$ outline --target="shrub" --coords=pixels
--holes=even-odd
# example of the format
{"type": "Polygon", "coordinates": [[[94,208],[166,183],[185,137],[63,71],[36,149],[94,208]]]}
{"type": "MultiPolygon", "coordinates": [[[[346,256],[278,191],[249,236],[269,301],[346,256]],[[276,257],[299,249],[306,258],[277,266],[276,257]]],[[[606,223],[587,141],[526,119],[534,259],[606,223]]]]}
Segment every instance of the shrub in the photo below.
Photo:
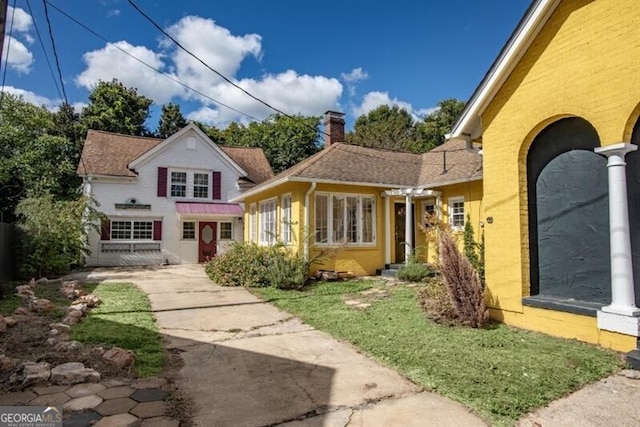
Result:
{"type": "Polygon", "coordinates": [[[267,277],[270,285],[282,289],[300,289],[306,284],[308,277],[309,265],[304,259],[303,255],[296,253],[292,253],[285,248],[274,246],[269,257],[270,262],[267,269],[267,277]]]}
{"type": "Polygon", "coordinates": [[[448,288],[440,274],[435,274],[429,279],[426,287],[420,291],[419,298],[422,307],[425,311],[428,317],[435,322],[444,325],[451,326],[457,323],[458,319],[457,313],[452,301],[448,288]]]}
{"type": "Polygon", "coordinates": [[[454,240],[450,233],[441,233],[440,239],[441,255],[441,271],[450,294],[454,306],[461,323],[473,327],[478,328],[482,326],[488,318],[487,311],[484,301],[484,291],[478,274],[466,257],[460,253],[454,240]]]}
{"type": "Polygon", "coordinates": [[[426,264],[414,262],[410,262],[400,268],[397,275],[398,279],[406,281],[414,282],[418,282],[422,281],[430,275],[432,274],[430,267],[426,264]]]}

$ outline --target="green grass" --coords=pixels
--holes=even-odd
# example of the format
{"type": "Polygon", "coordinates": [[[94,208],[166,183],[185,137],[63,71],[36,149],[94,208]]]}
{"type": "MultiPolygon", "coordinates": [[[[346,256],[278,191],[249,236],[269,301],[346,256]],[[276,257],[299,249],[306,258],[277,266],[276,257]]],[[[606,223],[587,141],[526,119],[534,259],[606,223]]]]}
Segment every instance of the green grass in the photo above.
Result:
{"type": "Polygon", "coordinates": [[[253,289],[255,293],[275,305],[300,317],[312,326],[352,343],[365,353],[400,372],[416,383],[462,403],[495,425],[512,425],[524,414],[619,369],[621,365],[619,354],[592,346],[497,324],[481,330],[467,328],[439,326],[427,319],[417,300],[417,289],[399,286],[392,289],[390,297],[375,302],[367,310],[358,310],[344,304],[345,296],[357,297],[359,291],[382,285],[373,281],[352,281],[317,284],[304,291],[284,291],[271,288],[253,289]]]}
{"type": "Polygon", "coordinates": [[[72,327],[71,332],[72,339],[87,343],[116,346],[133,351],[136,357],[135,366],[135,372],[140,377],[157,375],[162,371],[164,364],[164,354],[161,339],[151,307],[146,295],[132,284],[128,283],[103,283],[98,285],[91,291],[102,300],[102,304],[91,310],[89,315],[80,323],[72,327]]]}

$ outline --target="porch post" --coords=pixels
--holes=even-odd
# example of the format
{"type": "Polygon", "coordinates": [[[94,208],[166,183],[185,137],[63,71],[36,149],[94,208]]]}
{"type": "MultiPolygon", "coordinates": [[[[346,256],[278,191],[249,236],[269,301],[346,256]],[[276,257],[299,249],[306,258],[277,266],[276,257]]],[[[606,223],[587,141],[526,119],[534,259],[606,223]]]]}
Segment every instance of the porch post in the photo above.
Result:
{"type": "Polygon", "coordinates": [[[384,226],[385,252],[385,264],[387,265],[391,264],[391,232],[390,221],[391,217],[390,202],[390,198],[387,194],[384,197],[385,204],[384,205],[385,213],[384,217],[385,222],[384,226]]]}
{"type": "Polygon", "coordinates": [[[607,156],[609,195],[610,237],[611,279],[612,300],[611,304],[602,308],[598,313],[598,327],[604,329],[636,336],[640,335],[640,310],[635,304],[635,292],[633,274],[627,192],[625,154],[637,150],[637,145],[625,143],[611,145],[595,148],[596,153],[607,156]]]}
{"type": "Polygon", "coordinates": [[[406,195],[406,206],[405,210],[406,214],[405,225],[405,264],[408,264],[411,256],[412,250],[413,233],[412,212],[412,199],[411,190],[410,188],[406,195]]]}

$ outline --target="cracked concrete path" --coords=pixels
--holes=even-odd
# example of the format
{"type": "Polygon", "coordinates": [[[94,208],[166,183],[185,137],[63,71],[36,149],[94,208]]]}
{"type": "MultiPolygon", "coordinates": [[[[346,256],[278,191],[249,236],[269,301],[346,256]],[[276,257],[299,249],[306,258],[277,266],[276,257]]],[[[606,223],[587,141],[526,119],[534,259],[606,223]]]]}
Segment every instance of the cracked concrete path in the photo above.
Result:
{"type": "Polygon", "coordinates": [[[184,364],[175,382],[194,402],[193,422],[199,426],[377,426],[481,426],[486,424],[460,404],[421,389],[398,374],[357,352],[355,348],[309,326],[257,298],[242,288],[222,288],[210,282],[200,265],[179,265],[179,266],[115,269],[98,269],[83,275],[90,280],[127,281],[134,283],[147,293],[168,347],[181,353],[184,364]]]}

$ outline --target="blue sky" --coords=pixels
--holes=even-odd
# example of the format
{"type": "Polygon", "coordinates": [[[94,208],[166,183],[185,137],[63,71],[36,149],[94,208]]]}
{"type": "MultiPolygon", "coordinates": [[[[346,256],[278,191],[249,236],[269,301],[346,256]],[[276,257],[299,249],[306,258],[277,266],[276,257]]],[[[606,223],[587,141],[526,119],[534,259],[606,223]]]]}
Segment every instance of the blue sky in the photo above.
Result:
{"type": "MultiPolygon", "coordinates": [[[[364,1],[324,2],[301,0],[260,1],[256,0],[135,0],[136,4],[174,37],[210,65],[250,92],[289,114],[320,115],[328,109],[344,111],[349,128],[357,116],[383,104],[396,104],[406,108],[418,119],[433,109],[439,100],[451,97],[467,100],[488,69],[529,5],[530,0],[459,0],[437,1],[396,0],[391,2],[364,1]]],[[[156,107],[170,101],[179,103],[185,116],[224,128],[231,121],[248,121],[248,117],[220,106],[153,71],[88,32],[49,6],[49,14],[68,100],[79,107],[86,103],[90,88],[100,80],[116,78],[154,100],[156,107]]],[[[124,0],[50,0],[55,5],[123,50],[207,95],[255,118],[262,119],[274,112],[235,89],[178,49],[124,0]]],[[[8,12],[7,34],[13,14],[12,38],[6,37],[2,65],[9,45],[9,58],[4,90],[25,95],[25,99],[54,108],[61,101],[36,34],[37,25],[55,72],[55,67],[42,1],[31,0],[32,17],[26,0],[17,0],[15,13],[8,12]]],[[[153,130],[157,123],[157,112],[148,123],[153,130]]]]}

